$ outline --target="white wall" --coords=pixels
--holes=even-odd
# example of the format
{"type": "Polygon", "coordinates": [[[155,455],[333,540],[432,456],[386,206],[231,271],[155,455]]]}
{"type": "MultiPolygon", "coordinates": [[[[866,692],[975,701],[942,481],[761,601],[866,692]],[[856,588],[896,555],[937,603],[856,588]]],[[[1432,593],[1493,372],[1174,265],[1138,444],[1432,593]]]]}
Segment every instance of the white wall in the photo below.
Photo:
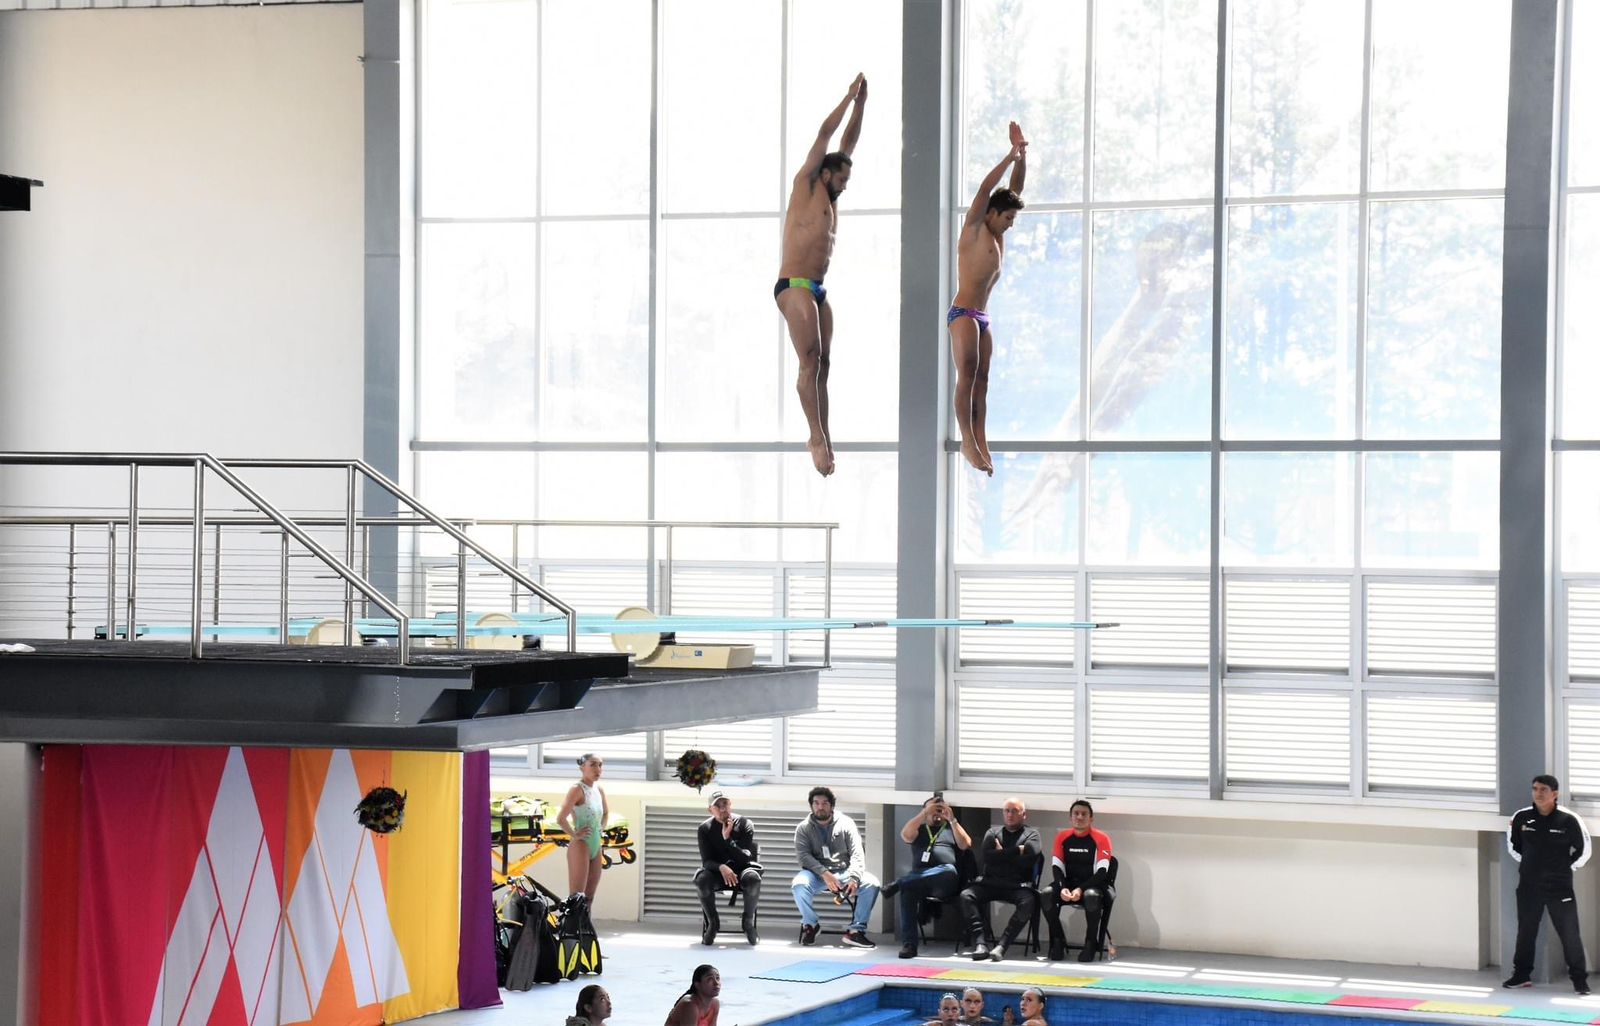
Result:
{"type": "MultiPolygon", "coordinates": [[[[1265,801],[1211,802],[1192,799],[1097,798],[1097,825],[1111,835],[1121,863],[1118,901],[1113,914],[1112,934],[1126,955],[1137,947],[1472,970],[1496,960],[1497,865],[1504,847],[1501,818],[1490,813],[1383,806],[1316,805],[1265,801]]],[[[694,803],[674,781],[649,782],[615,777],[605,783],[614,808],[629,817],[641,859],[648,858],[649,843],[638,810],[644,803],[694,803]]],[[[642,878],[637,865],[607,872],[597,905],[602,919],[626,921],[638,918],[642,878]]],[[[1595,965],[1600,957],[1600,871],[1600,864],[1577,873],[1577,894],[1586,949],[1595,965]]],[[[1023,794],[1032,809],[1029,819],[1049,844],[1066,825],[1070,795],[1023,794]]],[[[791,784],[762,784],[740,789],[738,801],[749,807],[790,804],[803,809],[805,787],[791,784]]],[[[493,790],[558,796],[558,780],[509,776],[495,777],[493,790]]],[[[836,789],[880,801],[915,805],[923,794],[835,782],[836,789]]],[[[957,806],[997,810],[1004,797],[1000,792],[946,791],[957,806]]],[[[564,864],[554,855],[534,874],[560,892],[565,891],[564,864]]],[[[1074,912],[1067,921],[1069,936],[1081,935],[1083,916],[1074,912]]],[[[889,836],[876,806],[870,806],[879,838],[889,836]]],[[[885,855],[874,842],[868,854],[872,864],[885,855]]]]}
{"type": "MultiPolygon", "coordinates": [[[[1120,945],[1471,969],[1482,966],[1480,924],[1487,896],[1480,891],[1478,834],[1471,831],[1268,821],[1115,815],[1101,811],[1095,824],[1110,835],[1121,865],[1111,933],[1120,945]]],[[[1048,843],[1069,824],[1062,813],[1031,817],[1048,843]]],[[[1067,930],[1082,930],[1081,915],[1067,930]]]]}
{"type": "MultiPolygon", "coordinates": [[[[0,213],[0,449],[205,450],[221,455],[353,456],[361,454],[363,214],[362,7],[351,4],[0,13],[0,171],[44,180],[28,213],[0,213]]],[[[50,492],[55,481],[36,475],[22,479],[50,492]]]]}

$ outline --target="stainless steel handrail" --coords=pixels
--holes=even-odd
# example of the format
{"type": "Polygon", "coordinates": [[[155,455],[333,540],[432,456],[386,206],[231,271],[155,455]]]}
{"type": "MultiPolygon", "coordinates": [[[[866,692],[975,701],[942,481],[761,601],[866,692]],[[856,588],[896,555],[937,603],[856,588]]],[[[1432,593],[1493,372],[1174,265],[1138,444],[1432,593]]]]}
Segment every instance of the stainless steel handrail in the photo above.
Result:
{"type": "MultiPolygon", "coordinates": [[[[354,474],[358,472],[406,505],[432,526],[442,530],[457,542],[462,577],[464,577],[465,551],[470,550],[563,614],[567,623],[566,638],[568,651],[577,652],[577,611],[545,588],[477,543],[451,522],[439,516],[363,460],[285,460],[252,458],[224,460],[229,466],[282,469],[342,469],[351,474],[346,522],[346,542],[353,555],[354,505],[354,474]]],[[[464,649],[466,641],[465,586],[458,590],[457,644],[464,649]]],[[[348,632],[351,619],[347,594],[345,624],[348,632]]]]}
{"type": "MultiPolygon", "coordinates": [[[[446,521],[458,527],[556,527],[722,529],[838,529],[838,523],[818,522],[754,522],[582,520],[566,519],[488,519],[451,517],[446,521]]],[[[52,526],[126,524],[127,514],[28,514],[24,515],[0,515],[0,525],[52,526]]],[[[358,516],[355,521],[356,526],[394,526],[407,527],[432,526],[433,522],[415,517],[358,516]]],[[[266,517],[243,514],[213,514],[206,517],[207,525],[239,526],[260,525],[270,522],[266,517]]],[[[187,526],[192,517],[140,515],[139,521],[142,525],[187,526]]],[[[345,517],[325,516],[295,516],[295,523],[314,526],[342,526],[347,522],[345,517]]]]}
{"type": "MultiPolygon", "coordinates": [[[[364,541],[360,548],[364,563],[370,556],[370,528],[439,526],[457,540],[457,573],[458,612],[464,612],[464,589],[460,586],[465,569],[462,541],[515,581],[541,597],[550,593],[515,568],[518,559],[520,528],[555,527],[661,529],[666,533],[662,571],[661,612],[670,615],[672,603],[670,583],[674,566],[673,539],[674,530],[718,529],[723,530],[760,529],[823,531],[823,618],[831,617],[834,537],[838,522],[766,521],[703,521],[644,519],[622,520],[589,520],[565,518],[453,518],[398,515],[351,516],[348,507],[345,516],[326,515],[298,516],[294,521],[304,527],[345,527],[348,542],[352,530],[362,529],[364,541]],[[512,565],[506,566],[462,532],[471,527],[512,527],[512,565]]],[[[0,515],[0,526],[106,526],[114,539],[116,528],[129,522],[126,514],[46,514],[0,515]]],[[[359,461],[315,460],[248,460],[222,461],[243,466],[322,469],[359,468],[359,461]]],[[[206,523],[218,531],[214,575],[220,565],[220,532],[223,527],[259,527],[273,523],[263,515],[234,513],[208,515],[206,523]]],[[[191,526],[192,517],[143,514],[139,518],[140,525],[178,527],[191,526]]],[[[823,635],[823,665],[831,665],[831,634],[823,635]]],[[[569,609],[552,602],[568,616],[569,646],[576,626],[569,609]]],[[[458,634],[465,634],[465,615],[458,619],[458,634]]],[[[512,604],[516,609],[516,589],[513,585],[512,604]]],[[[214,598],[221,585],[214,580],[214,598]]]]}
{"type": "MultiPolygon", "coordinates": [[[[193,551],[191,601],[191,657],[198,658],[202,656],[201,599],[204,564],[203,535],[207,520],[203,503],[203,481],[206,470],[216,474],[287,536],[296,540],[344,580],[348,588],[354,588],[396,620],[399,662],[406,664],[410,657],[409,616],[305,532],[294,521],[275,508],[220,461],[208,454],[25,452],[0,452],[0,466],[108,466],[129,468],[128,559],[127,638],[131,643],[137,636],[136,584],[138,509],[138,471],[140,467],[191,467],[195,476],[193,517],[184,522],[193,522],[193,551]]],[[[108,639],[115,638],[114,597],[108,591],[108,639]]],[[[108,559],[108,575],[114,583],[115,563],[108,559]]],[[[115,523],[110,528],[114,545],[115,523]]]]}

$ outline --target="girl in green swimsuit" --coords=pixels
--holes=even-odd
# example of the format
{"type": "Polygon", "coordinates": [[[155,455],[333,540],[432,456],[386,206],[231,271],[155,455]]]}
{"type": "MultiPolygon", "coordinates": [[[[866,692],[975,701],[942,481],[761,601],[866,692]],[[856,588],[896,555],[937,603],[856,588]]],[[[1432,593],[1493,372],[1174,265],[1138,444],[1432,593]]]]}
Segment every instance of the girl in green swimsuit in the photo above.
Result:
{"type": "Polygon", "coordinates": [[[592,910],[602,868],[601,849],[607,813],[605,794],[598,784],[604,763],[599,756],[589,753],[577,759],[582,775],[580,781],[569,790],[556,821],[568,834],[571,840],[567,847],[569,878],[569,894],[584,893],[592,910]]]}

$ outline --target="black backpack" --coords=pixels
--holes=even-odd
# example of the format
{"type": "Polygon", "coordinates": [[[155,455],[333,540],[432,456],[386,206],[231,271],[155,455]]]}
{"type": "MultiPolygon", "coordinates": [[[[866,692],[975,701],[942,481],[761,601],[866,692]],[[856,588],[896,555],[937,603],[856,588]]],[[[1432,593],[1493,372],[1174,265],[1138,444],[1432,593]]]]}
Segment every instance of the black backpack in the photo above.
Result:
{"type": "Polygon", "coordinates": [[[527,990],[537,983],[555,983],[563,979],[558,969],[558,946],[550,922],[551,907],[539,893],[520,893],[512,900],[512,920],[501,924],[502,935],[510,931],[507,946],[509,950],[503,984],[507,990],[527,990]]]}
{"type": "Polygon", "coordinates": [[[570,897],[562,907],[561,922],[557,937],[557,972],[560,977],[571,980],[584,973],[597,974],[602,973],[602,954],[585,895],[579,893],[570,897]]]}

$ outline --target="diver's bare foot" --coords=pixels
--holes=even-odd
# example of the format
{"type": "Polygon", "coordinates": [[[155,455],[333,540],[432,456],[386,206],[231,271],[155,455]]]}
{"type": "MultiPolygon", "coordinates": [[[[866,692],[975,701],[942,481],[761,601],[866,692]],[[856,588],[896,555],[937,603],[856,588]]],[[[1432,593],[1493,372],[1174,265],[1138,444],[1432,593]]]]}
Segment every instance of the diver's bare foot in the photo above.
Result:
{"type": "Polygon", "coordinates": [[[984,455],[975,443],[968,438],[961,443],[961,453],[968,463],[976,469],[992,474],[992,467],[984,457],[984,455]]]}
{"type": "Polygon", "coordinates": [[[990,455],[989,447],[989,443],[985,442],[978,442],[978,457],[982,462],[982,466],[978,468],[990,477],[994,477],[995,473],[995,460],[994,455],[990,455]]]}
{"type": "Polygon", "coordinates": [[[807,447],[811,455],[815,469],[824,477],[831,475],[835,469],[835,462],[831,448],[826,440],[813,440],[807,442],[807,447]]]}

